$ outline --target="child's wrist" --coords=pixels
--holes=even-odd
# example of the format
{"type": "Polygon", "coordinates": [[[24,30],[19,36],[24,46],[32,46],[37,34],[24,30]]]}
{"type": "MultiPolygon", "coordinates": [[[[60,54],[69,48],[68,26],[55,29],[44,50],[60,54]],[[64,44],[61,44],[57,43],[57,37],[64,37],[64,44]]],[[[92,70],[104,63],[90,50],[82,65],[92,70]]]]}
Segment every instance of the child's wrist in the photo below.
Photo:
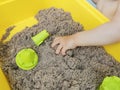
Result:
{"type": "Polygon", "coordinates": [[[78,39],[76,35],[74,34],[72,35],[71,36],[71,37],[73,44],[75,47],[79,46],[78,43],[78,39]]]}

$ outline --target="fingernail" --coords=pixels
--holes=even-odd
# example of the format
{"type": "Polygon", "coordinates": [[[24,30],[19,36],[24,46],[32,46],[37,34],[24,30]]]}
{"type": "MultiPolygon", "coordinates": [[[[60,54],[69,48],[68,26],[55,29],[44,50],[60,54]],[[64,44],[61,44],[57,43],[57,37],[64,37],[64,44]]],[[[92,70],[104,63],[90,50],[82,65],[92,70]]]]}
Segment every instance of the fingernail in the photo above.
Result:
{"type": "Polygon", "coordinates": [[[59,54],[57,51],[56,54],[59,54]]]}

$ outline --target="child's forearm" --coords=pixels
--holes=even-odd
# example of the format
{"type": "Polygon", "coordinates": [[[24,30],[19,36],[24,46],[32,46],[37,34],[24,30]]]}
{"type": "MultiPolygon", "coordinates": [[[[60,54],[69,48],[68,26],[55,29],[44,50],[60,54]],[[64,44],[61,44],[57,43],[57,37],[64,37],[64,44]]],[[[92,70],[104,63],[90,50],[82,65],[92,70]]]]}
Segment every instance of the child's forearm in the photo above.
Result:
{"type": "Polygon", "coordinates": [[[119,23],[109,22],[107,23],[102,25],[94,29],[93,30],[80,32],[73,35],[72,35],[74,39],[76,45],[79,46],[97,46],[110,44],[120,41],[120,25],[116,25],[119,23]]]}

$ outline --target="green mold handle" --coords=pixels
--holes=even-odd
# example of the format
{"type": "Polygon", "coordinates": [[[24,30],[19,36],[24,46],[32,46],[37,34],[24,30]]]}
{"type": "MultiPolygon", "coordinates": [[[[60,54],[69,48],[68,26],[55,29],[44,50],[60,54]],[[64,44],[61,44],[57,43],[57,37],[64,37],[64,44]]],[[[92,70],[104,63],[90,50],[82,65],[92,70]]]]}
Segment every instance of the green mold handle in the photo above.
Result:
{"type": "Polygon", "coordinates": [[[42,31],[36,35],[32,37],[33,42],[38,46],[42,43],[43,43],[43,41],[49,36],[49,32],[48,34],[47,30],[44,30],[42,31]]]}

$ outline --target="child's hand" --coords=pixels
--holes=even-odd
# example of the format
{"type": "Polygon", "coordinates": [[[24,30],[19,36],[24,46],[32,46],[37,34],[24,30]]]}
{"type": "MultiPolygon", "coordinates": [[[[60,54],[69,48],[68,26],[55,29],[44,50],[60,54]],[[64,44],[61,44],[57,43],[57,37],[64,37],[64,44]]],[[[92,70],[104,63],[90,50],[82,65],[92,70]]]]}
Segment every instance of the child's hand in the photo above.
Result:
{"type": "Polygon", "coordinates": [[[52,42],[52,47],[56,47],[54,46],[58,45],[56,50],[56,54],[62,53],[60,54],[64,55],[67,53],[65,53],[66,51],[67,50],[75,48],[76,46],[75,42],[72,35],[70,36],[58,37],[54,39],[53,44],[52,42]]]}

